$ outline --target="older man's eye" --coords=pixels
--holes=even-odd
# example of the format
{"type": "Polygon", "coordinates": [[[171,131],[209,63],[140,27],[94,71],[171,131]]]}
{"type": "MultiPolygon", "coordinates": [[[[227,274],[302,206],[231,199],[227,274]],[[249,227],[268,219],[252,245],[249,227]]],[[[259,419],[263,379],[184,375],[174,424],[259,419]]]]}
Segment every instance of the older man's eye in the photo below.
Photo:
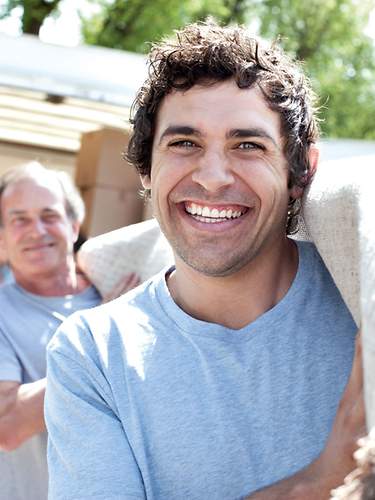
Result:
{"type": "Polygon", "coordinates": [[[22,216],[18,216],[11,219],[11,223],[14,224],[18,225],[25,224],[27,222],[27,218],[22,216]]]}
{"type": "Polygon", "coordinates": [[[55,222],[56,221],[60,218],[58,214],[54,213],[48,213],[50,214],[45,214],[43,217],[43,221],[49,223],[55,222]]]}

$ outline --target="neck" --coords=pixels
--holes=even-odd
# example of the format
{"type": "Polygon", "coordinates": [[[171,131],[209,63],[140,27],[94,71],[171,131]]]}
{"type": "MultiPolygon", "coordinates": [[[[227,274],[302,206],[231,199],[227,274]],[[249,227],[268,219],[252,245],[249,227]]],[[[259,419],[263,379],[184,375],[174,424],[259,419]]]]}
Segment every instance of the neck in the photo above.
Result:
{"type": "Polygon", "coordinates": [[[289,289],[295,277],[298,266],[298,251],[294,242],[286,238],[279,245],[274,246],[267,252],[262,252],[257,256],[244,268],[237,273],[226,277],[212,277],[204,275],[192,269],[176,256],[176,271],[168,278],[168,287],[175,302],[189,315],[201,320],[213,323],[217,323],[232,329],[240,329],[253,321],[276,305],[285,295],[289,289]]]}
{"type": "Polygon", "coordinates": [[[27,291],[42,296],[55,296],[74,295],[81,292],[90,285],[90,284],[84,275],[78,273],[74,262],[70,262],[65,268],[61,270],[43,274],[39,274],[34,276],[26,276],[14,270],[14,275],[16,283],[27,291]]]}

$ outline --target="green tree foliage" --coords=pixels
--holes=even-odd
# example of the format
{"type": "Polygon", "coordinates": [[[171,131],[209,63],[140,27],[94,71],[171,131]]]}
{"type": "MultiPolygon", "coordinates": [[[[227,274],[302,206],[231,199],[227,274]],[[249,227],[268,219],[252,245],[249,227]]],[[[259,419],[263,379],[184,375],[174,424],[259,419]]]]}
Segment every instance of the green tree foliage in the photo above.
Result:
{"type": "Polygon", "coordinates": [[[322,129],[326,136],[347,137],[366,139],[375,139],[375,52],[374,41],[363,33],[369,21],[369,14],[375,7],[374,0],[311,0],[304,2],[297,0],[264,0],[259,4],[260,31],[266,38],[274,38],[280,36],[283,47],[304,62],[306,69],[321,100],[322,108],[322,129]]]}
{"type": "Polygon", "coordinates": [[[245,19],[245,14],[250,0],[125,0],[101,0],[102,11],[88,19],[83,18],[83,35],[86,42],[109,47],[145,53],[149,50],[149,43],[156,40],[189,22],[205,19],[210,14],[225,24],[235,21],[242,23],[245,19]]]}
{"type": "Polygon", "coordinates": [[[21,20],[22,24],[22,32],[30,34],[38,35],[44,20],[57,10],[58,5],[61,0],[8,0],[5,4],[1,13],[0,18],[5,18],[9,16],[15,8],[22,7],[22,16],[21,20]]]}

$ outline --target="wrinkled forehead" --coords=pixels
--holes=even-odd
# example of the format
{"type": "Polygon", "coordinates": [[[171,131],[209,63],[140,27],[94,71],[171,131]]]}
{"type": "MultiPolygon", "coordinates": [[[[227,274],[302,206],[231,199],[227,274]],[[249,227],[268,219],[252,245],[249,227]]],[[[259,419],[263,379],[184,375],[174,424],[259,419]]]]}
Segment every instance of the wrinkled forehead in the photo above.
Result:
{"type": "Polygon", "coordinates": [[[174,90],[165,96],[159,107],[155,125],[154,146],[166,131],[182,128],[181,125],[185,125],[186,129],[191,128],[203,134],[207,132],[211,136],[218,137],[227,135],[232,130],[252,130],[271,137],[277,145],[282,145],[281,121],[280,114],[270,107],[259,87],[255,85],[243,88],[239,87],[233,78],[216,82],[212,81],[194,85],[187,90],[174,90]]]}
{"type": "Polygon", "coordinates": [[[25,176],[14,181],[7,185],[2,194],[1,199],[1,205],[2,211],[5,209],[10,210],[14,205],[17,209],[28,210],[34,209],[39,210],[45,207],[61,205],[65,207],[65,197],[61,186],[58,180],[53,176],[43,174],[36,176],[25,176]]]}
{"type": "Polygon", "coordinates": [[[27,187],[34,186],[38,187],[43,188],[56,194],[63,196],[63,191],[61,185],[59,181],[54,174],[47,171],[48,172],[38,172],[38,174],[32,174],[24,175],[11,181],[6,187],[4,191],[19,190],[27,189],[27,187]]]}

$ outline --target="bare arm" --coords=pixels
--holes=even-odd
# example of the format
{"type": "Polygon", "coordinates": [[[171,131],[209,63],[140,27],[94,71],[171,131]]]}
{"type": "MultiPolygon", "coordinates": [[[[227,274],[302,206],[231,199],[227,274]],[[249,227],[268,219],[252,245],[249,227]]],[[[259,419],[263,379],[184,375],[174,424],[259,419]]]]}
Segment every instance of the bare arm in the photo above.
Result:
{"type": "Polygon", "coordinates": [[[360,336],[358,334],[352,372],[339,405],[333,427],[323,451],[319,457],[309,466],[296,474],[271,486],[250,495],[247,500],[328,500],[332,489],[340,485],[344,479],[356,466],[353,455],[356,448],[358,439],[366,434],[365,414],[363,391],[362,349],[360,336]]]}
{"type": "Polygon", "coordinates": [[[45,428],[43,409],[46,380],[45,378],[32,383],[20,384],[18,382],[4,381],[0,382],[0,450],[7,451],[12,451],[33,435],[42,432],[45,428]]]}

